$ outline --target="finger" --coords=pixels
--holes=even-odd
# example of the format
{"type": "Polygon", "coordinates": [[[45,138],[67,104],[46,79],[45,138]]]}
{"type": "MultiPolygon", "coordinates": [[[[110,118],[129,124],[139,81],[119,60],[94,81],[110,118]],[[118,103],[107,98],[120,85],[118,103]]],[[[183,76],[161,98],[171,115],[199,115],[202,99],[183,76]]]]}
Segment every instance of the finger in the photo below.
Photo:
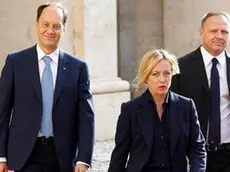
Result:
{"type": "Polygon", "coordinates": [[[77,172],[87,172],[87,170],[83,169],[81,169],[77,172]]]}
{"type": "Polygon", "coordinates": [[[80,167],[79,172],[87,172],[87,169],[83,168],[81,168],[80,167]]]}
{"type": "Polygon", "coordinates": [[[75,169],[75,172],[81,172],[78,170],[80,170],[77,166],[75,169]]]}

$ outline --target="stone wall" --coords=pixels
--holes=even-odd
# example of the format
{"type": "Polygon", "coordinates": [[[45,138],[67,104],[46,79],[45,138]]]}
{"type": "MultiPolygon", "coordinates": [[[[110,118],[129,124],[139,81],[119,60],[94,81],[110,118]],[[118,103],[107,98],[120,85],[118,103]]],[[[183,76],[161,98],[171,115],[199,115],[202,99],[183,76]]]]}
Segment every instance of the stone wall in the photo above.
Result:
{"type": "Polygon", "coordinates": [[[230,13],[229,5],[230,7],[230,1],[226,0],[219,1],[213,0],[174,0],[164,0],[164,47],[172,52],[178,56],[184,55],[184,54],[189,52],[197,48],[201,43],[199,35],[199,31],[201,19],[205,13],[213,11],[225,11],[230,13]]]}
{"type": "Polygon", "coordinates": [[[118,31],[119,39],[118,43],[119,49],[119,76],[133,84],[131,88],[132,93],[134,98],[136,96],[140,93],[136,93],[134,89],[135,85],[134,78],[135,78],[139,62],[145,52],[154,47],[163,48],[163,39],[164,35],[163,24],[163,0],[153,0],[155,1],[149,0],[118,0],[118,31]]]}
{"type": "MultiPolygon", "coordinates": [[[[119,23],[118,32],[119,38],[118,42],[119,48],[119,76],[124,79],[129,81],[130,83],[134,80],[139,62],[144,53],[153,47],[160,48],[164,48],[178,56],[180,56],[193,50],[198,47],[201,43],[199,35],[199,30],[201,17],[206,13],[212,11],[225,11],[230,13],[229,7],[230,1],[226,0],[221,1],[211,0],[153,0],[118,0],[118,25],[119,23]]],[[[131,87],[132,97],[135,97],[144,91],[142,90],[136,93],[133,87],[131,87]]],[[[230,50],[229,47],[226,49],[230,50]]]]}

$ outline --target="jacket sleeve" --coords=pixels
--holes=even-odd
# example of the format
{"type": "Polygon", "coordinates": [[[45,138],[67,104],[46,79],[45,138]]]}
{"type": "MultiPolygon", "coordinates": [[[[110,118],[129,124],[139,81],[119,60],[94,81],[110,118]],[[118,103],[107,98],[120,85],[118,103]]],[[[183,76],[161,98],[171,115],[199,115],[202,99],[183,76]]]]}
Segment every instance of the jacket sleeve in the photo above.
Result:
{"type": "Polygon", "coordinates": [[[80,73],[79,86],[78,108],[78,151],[76,159],[81,162],[91,165],[94,142],[94,109],[92,95],[90,91],[90,81],[88,69],[86,63],[83,63],[80,73]]]}
{"type": "Polygon", "coordinates": [[[188,155],[190,167],[190,172],[205,172],[206,166],[206,157],[207,155],[205,149],[205,141],[201,131],[197,113],[195,105],[193,101],[194,100],[190,100],[190,125],[189,142],[188,155]]]}
{"type": "Polygon", "coordinates": [[[125,103],[123,103],[121,107],[121,113],[118,119],[115,137],[115,147],[112,153],[108,172],[124,172],[125,170],[126,165],[129,152],[130,152],[131,139],[131,135],[130,126],[131,126],[130,117],[125,107],[125,103]]]}
{"type": "Polygon", "coordinates": [[[14,93],[13,66],[12,60],[10,57],[10,55],[8,55],[4,66],[1,74],[0,83],[0,157],[7,157],[7,151],[6,153],[7,148],[7,144],[9,128],[9,124],[12,110],[13,106],[14,98],[14,93]]]}
{"type": "Polygon", "coordinates": [[[178,94],[181,94],[180,85],[180,74],[177,74],[173,76],[170,88],[170,90],[178,94]]]}

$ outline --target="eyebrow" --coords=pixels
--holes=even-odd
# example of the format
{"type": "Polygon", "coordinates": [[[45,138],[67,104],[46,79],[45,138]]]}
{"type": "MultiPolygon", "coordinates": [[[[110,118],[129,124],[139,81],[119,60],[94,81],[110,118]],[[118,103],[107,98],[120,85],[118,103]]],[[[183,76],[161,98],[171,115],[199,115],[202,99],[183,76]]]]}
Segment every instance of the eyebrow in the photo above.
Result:
{"type": "MultiPolygon", "coordinates": [[[[164,70],[166,71],[162,71],[165,72],[171,72],[171,70],[164,70]]],[[[152,73],[155,72],[162,72],[160,71],[152,71],[152,73]]]]}

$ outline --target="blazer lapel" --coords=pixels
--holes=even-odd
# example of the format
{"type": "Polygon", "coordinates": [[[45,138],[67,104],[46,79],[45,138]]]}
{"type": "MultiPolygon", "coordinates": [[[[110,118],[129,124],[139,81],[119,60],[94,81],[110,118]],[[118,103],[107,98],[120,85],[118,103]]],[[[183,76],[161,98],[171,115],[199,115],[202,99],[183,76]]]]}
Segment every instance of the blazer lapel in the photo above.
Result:
{"type": "Polygon", "coordinates": [[[183,112],[179,106],[179,102],[178,97],[177,98],[173,92],[170,92],[169,108],[170,128],[170,136],[171,144],[170,149],[171,155],[173,155],[175,148],[176,145],[179,137],[180,131],[181,133],[181,128],[183,121],[182,122],[183,116],[183,112]]]}
{"type": "Polygon", "coordinates": [[[149,102],[149,96],[148,89],[146,92],[142,94],[140,101],[140,103],[136,111],[136,115],[139,125],[141,129],[142,134],[148,146],[148,148],[151,148],[153,139],[153,135],[151,129],[153,130],[153,124],[154,120],[153,115],[153,110],[150,105],[149,102]],[[150,133],[152,134],[149,134],[150,133]]]}
{"type": "Polygon", "coordinates": [[[229,92],[230,95],[230,58],[225,50],[226,59],[227,73],[227,80],[229,92]]]}
{"type": "Polygon", "coordinates": [[[58,68],[57,73],[57,77],[55,87],[54,95],[53,108],[55,104],[60,95],[61,90],[69,71],[69,67],[68,65],[69,61],[66,57],[63,51],[60,50],[59,57],[58,68]]]}
{"type": "Polygon", "coordinates": [[[27,59],[28,69],[29,73],[27,74],[31,75],[31,81],[32,79],[34,89],[39,100],[42,101],[41,87],[39,71],[38,64],[38,58],[36,49],[36,45],[32,47],[31,47],[26,54],[27,54],[28,58],[27,59]]]}
{"type": "Polygon", "coordinates": [[[197,78],[196,82],[197,80],[202,86],[204,90],[207,94],[209,94],[209,90],[208,81],[206,73],[205,66],[203,60],[202,53],[201,55],[200,46],[198,49],[193,52],[192,56],[194,56],[192,59],[191,57],[193,65],[190,66],[193,66],[193,70],[195,75],[195,78],[197,78]]]}

